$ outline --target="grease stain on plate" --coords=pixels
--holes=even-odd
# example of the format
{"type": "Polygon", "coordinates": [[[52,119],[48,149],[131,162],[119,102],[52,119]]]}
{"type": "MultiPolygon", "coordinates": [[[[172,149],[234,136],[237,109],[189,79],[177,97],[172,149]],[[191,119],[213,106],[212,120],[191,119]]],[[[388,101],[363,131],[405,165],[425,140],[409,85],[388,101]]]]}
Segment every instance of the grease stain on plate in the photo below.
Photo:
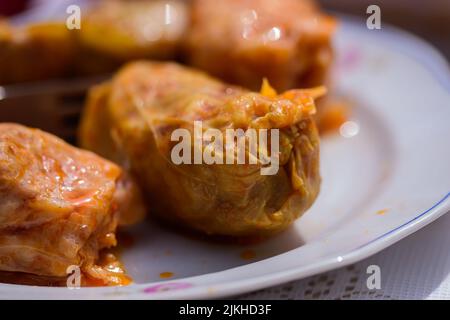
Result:
{"type": "Polygon", "coordinates": [[[240,257],[244,260],[252,260],[256,258],[256,254],[254,250],[250,249],[245,249],[247,250],[243,250],[240,254],[240,257]]]}
{"type": "Polygon", "coordinates": [[[163,272],[159,274],[159,277],[163,279],[167,279],[173,277],[174,275],[174,273],[172,272],[163,272]]]}
{"type": "Polygon", "coordinates": [[[388,209],[382,209],[380,210],[379,210],[375,213],[378,215],[383,215],[387,213],[388,209]]]}

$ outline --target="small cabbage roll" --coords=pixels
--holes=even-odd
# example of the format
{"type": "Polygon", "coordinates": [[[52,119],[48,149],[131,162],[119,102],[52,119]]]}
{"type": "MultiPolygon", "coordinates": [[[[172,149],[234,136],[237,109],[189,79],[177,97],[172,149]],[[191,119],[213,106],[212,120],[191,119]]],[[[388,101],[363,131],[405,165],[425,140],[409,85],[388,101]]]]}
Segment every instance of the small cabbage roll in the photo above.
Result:
{"type": "MultiPolygon", "coordinates": [[[[5,20],[0,20],[0,85],[48,79],[100,74],[114,71],[125,62],[138,58],[165,59],[174,59],[178,54],[181,38],[185,34],[189,21],[188,5],[182,1],[171,0],[167,1],[157,0],[134,1],[102,0],[82,10],[80,20],[80,29],[66,27],[66,13],[62,11],[63,17],[56,17],[54,22],[37,22],[22,26],[13,26],[5,20]]],[[[77,22],[72,17],[70,23],[77,22]]]]}
{"type": "Polygon", "coordinates": [[[166,59],[173,58],[180,39],[184,33],[188,23],[188,7],[183,1],[164,1],[160,0],[152,1],[126,1],[108,0],[103,1],[89,9],[83,18],[80,33],[80,39],[81,45],[114,57],[124,60],[149,57],[155,59],[166,59]]]}
{"type": "Polygon", "coordinates": [[[266,77],[277,90],[285,90],[300,87],[322,86],[326,81],[328,71],[333,59],[333,53],[331,40],[335,27],[335,20],[321,12],[313,0],[229,0],[225,1],[205,0],[192,0],[191,25],[184,43],[186,62],[226,81],[247,87],[254,90],[258,89],[262,78],[266,77]]]}
{"type": "Polygon", "coordinates": [[[43,23],[20,27],[14,27],[10,25],[5,21],[0,21],[0,85],[13,83],[33,81],[50,78],[67,76],[70,72],[71,64],[73,62],[75,53],[75,44],[71,34],[64,24],[58,23],[43,23]]]}

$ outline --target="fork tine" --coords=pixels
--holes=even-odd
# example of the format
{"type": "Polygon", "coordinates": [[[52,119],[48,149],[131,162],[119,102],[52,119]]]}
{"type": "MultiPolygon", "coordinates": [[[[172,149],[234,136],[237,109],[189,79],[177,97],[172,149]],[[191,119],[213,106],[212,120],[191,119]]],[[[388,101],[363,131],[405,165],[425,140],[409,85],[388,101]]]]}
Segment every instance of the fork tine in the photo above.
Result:
{"type": "Polygon", "coordinates": [[[31,127],[35,127],[54,134],[71,143],[76,143],[76,134],[80,115],[84,102],[87,91],[91,86],[104,80],[108,76],[102,76],[83,79],[69,80],[65,80],[57,82],[48,82],[4,87],[0,87],[0,122],[15,122],[31,127]]]}

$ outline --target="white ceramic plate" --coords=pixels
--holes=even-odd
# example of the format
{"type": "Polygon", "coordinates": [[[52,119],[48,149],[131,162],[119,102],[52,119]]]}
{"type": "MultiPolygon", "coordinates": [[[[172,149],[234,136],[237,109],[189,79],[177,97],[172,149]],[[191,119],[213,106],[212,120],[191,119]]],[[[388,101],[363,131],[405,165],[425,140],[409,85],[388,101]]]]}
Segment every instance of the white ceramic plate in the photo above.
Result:
{"type": "Polygon", "coordinates": [[[0,284],[0,298],[51,298],[55,299],[94,298],[158,299],[163,298],[213,298],[234,295],[305,277],[358,261],[383,249],[429,223],[450,210],[450,88],[449,71],[444,59],[425,43],[405,33],[389,28],[371,31],[365,28],[365,22],[344,18],[336,40],[338,62],[335,68],[336,91],[354,100],[355,106],[350,125],[344,135],[357,134],[347,138],[339,135],[325,138],[322,143],[322,165],[323,187],[317,202],[291,229],[268,241],[254,246],[244,246],[216,244],[192,239],[147,223],[132,229],[136,243],[125,251],[122,258],[136,283],[127,287],[85,288],[74,290],[0,284]],[[161,272],[173,272],[173,277],[167,280],[160,279],[161,272]],[[250,250],[246,259],[240,256],[246,250],[250,250]]]}

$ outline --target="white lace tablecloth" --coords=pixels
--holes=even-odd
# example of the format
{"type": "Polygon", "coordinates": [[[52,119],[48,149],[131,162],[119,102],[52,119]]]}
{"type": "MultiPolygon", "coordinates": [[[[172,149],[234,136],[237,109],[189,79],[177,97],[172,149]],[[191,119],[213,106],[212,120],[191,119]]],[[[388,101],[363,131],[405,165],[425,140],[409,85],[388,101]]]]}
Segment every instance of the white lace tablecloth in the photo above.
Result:
{"type": "Polygon", "coordinates": [[[356,264],[304,279],[241,296],[240,299],[446,299],[450,299],[450,214],[447,214],[426,227],[377,254],[356,264]],[[369,276],[366,268],[371,265],[378,265],[381,270],[381,290],[369,290],[366,283],[369,276]]]}

